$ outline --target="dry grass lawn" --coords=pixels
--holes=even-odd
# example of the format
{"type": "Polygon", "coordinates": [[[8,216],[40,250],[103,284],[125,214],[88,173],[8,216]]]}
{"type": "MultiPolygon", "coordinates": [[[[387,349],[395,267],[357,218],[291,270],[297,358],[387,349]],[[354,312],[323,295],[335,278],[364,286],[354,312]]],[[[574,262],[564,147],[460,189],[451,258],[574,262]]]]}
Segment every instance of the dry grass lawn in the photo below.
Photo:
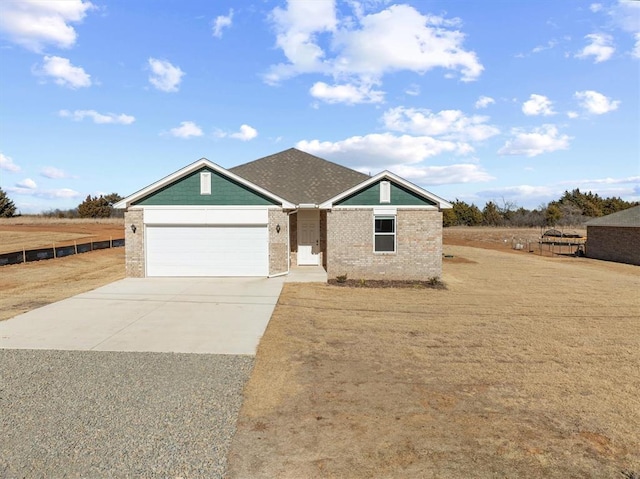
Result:
{"type": "Polygon", "coordinates": [[[25,249],[50,248],[55,242],[55,246],[73,245],[74,241],[79,243],[84,242],[124,238],[124,219],[63,219],[32,217],[27,216],[5,219],[0,219],[0,253],[9,253],[25,249]]]}
{"type": "MultiPolygon", "coordinates": [[[[65,257],[22,264],[0,266],[0,321],[4,320],[39,307],[104,285],[124,277],[124,248],[114,248],[65,257]]],[[[124,223],[122,219],[57,219],[25,216],[0,220],[0,253],[42,247],[50,247],[54,241],[57,245],[88,241],[98,241],[106,239],[124,237],[124,223]]]]}
{"type": "Polygon", "coordinates": [[[245,391],[245,399],[229,459],[229,478],[540,478],[629,477],[640,472],[640,275],[638,267],[581,258],[549,257],[449,245],[444,250],[455,257],[445,260],[443,280],[448,284],[448,290],[400,289],[375,290],[312,284],[287,284],[259,347],[255,369],[245,391]]]}

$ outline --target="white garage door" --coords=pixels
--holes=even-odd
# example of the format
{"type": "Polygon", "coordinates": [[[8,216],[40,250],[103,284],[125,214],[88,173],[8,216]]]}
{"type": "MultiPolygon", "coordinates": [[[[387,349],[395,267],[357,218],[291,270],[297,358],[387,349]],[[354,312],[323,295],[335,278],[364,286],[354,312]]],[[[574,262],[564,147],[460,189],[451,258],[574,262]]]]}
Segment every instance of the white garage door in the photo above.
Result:
{"type": "Polygon", "coordinates": [[[146,230],[146,252],[147,276],[268,276],[268,239],[267,228],[263,226],[148,226],[146,230]]]}

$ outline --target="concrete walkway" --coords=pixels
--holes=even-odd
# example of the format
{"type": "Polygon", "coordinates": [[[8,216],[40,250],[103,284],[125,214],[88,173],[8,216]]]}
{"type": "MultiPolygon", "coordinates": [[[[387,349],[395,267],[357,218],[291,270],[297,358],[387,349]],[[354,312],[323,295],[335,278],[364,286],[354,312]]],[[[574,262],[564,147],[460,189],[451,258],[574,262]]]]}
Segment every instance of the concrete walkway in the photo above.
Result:
{"type": "Polygon", "coordinates": [[[33,349],[166,352],[255,355],[257,346],[269,321],[282,288],[285,277],[273,278],[128,278],[26,313],[0,323],[0,349],[33,349]]]}
{"type": "Polygon", "coordinates": [[[290,269],[289,274],[285,278],[285,282],[289,283],[292,282],[316,282],[327,283],[327,273],[322,266],[295,266],[290,269]]]}

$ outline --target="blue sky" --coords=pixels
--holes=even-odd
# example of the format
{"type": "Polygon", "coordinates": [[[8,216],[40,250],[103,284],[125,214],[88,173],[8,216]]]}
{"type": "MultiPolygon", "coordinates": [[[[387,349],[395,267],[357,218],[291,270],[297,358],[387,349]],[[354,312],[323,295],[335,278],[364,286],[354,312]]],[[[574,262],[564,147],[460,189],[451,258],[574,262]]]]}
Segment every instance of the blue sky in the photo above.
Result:
{"type": "Polygon", "coordinates": [[[390,170],[448,200],[459,199],[483,207],[488,200],[534,209],[573,188],[632,201],[640,201],[640,1],[422,1],[395,3],[384,1],[263,1],[249,2],[154,0],[83,1],[79,0],[3,0],[0,6],[0,184],[24,214],[76,206],[87,196],[114,192],[127,195],[203,157],[227,168],[294,147],[367,173],[390,170]]]}

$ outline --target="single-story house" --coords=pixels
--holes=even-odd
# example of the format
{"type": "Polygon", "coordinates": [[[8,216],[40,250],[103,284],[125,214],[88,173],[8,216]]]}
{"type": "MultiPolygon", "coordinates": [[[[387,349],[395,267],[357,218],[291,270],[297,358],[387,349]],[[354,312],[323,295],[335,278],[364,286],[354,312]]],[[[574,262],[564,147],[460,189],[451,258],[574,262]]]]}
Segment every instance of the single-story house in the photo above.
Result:
{"type": "Polygon", "coordinates": [[[640,265],[640,206],[635,206],[609,215],[593,219],[586,223],[587,231],[586,256],[592,258],[617,262],[640,265]]]}
{"type": "Polygon", "coordinates": [[[287,274],[292,266],[323,265],[330,279],[345,274],[354,279],[425,280],[442,275],[442,210],[453,206],[441,198],[388,171],[370,176],[293,148],[227,170],[206,159],[201,159],[134,193],[117,203],[116,208],[125,209],[126,275],[132,277],[159,276],[271,276],[287,274]]]}

